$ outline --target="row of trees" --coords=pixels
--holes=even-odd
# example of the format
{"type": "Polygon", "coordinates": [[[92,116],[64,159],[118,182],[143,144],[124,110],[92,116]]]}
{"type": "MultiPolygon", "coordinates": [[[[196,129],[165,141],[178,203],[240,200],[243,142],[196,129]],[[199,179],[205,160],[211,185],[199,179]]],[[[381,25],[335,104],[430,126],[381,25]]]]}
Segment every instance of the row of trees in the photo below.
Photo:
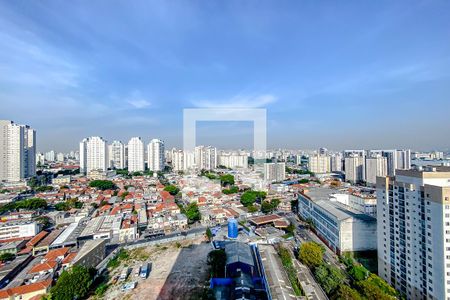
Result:
{"type": "Polygon", "coordinates": [[[344,257],[343,261],[347,268],[347,275],[338,268],[332,265],[324,263],[323,256],[325,250],[322,245],[312,242],[306,242],[301,245],[299,252],[299,259],[312,270],[317,281],[331,299],[335,299],[358,300],[362,299],[373,300],[389,300],[394,299],[398,296],[395,290],[379,277],[371,273],[361,265],[354,262],[353,258],[344,257]]]}
{"type": "Polygon", "coordinates": [[[279,244],[277,247],[277,251],[279,256],[280,256],[282,263],[282,264],[285,269],[294,292],[297,296],[301,296],[303,293],[302,289],[297,276],[297,272],[292,262],[292,258],[290,253],[288,249],[279,244]]]}
{"type": "Polygon", "coordinates": [[[21,200],[13,202],[8,203],[0,207],[0,213],[2,213],[8,211],[15,211],[21,209],[30,210],[45,209],[47,208],[47,204],[46,200],[39,198],[31,198],[29,199],[21,200]]]}
{"type": "Polygon", "coordinates": [[[55,209],[59,211],[67,211],[73,208],[75,208],[79,209],[83,207],[83,203],[79,201],[78,202],[78,198],[70,198],[72,199],[67,199],[66,201],[55,204],[55,209]]]}

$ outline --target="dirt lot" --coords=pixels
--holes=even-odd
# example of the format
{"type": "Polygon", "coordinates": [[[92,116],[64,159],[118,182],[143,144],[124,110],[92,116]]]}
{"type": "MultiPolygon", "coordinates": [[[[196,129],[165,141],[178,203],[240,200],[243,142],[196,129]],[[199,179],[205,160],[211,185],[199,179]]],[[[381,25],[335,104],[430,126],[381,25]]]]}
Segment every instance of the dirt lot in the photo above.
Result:
{"type": "Polygon", "coordinates": [[[124,262],[118,267],[111,272],[111,278],[119,274],[126,265],[133,269],[126,282],[137,281],[137,286],[134,290],[127,292],[122,292],[121,288],[125,282],[119,282],[110,285],[103,298],[108,300],[131,299],[159,299],[163,300],[168,299],[198,299],[202,291],[208,276],[208,268],[206,263],[207,255],[211,249],[210,243],[204,243],[202,238],[178,243],[165,244],[151,247],[135,249],[130,252],[130,258],[124,262]],[[150,275],[146,280],[135,276],[135,268],[138,268],[144,261],[150,261],[152,265],[150,275]]]}

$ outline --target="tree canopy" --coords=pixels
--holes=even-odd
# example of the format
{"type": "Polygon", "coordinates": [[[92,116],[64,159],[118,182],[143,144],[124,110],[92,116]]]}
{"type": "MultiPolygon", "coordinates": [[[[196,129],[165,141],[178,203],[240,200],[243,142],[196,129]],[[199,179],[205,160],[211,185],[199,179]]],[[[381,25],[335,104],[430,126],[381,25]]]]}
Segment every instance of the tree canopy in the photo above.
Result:
{"type": "Polygon", "coordinates": [[[114,189],[116,188],[115,184],[111,181],[107,180],[94,180],[89,183],[90,188],[91,187],[94,187],[99,189],[102,190],[107,190],[114,189]]]}
{"type": "Polygon", "coordinates": [[[85,297],[88,293],[93,281],[94,272],[85,267],[76,265],[70,269],[63,272],[56,283],[56,284],[51,290],[51,298],[55,300],[66,300],[79,299],[85,297]]]}
{"type": "Polygon", "coordinates": [[[249,191],[245,191],[241,196],[241,203],[246,207],[253,205],[256,201],[257,199],[262,200],[266,197],[266,193],[264,192],[248,190],[249,191]]]}
{"type": "Polygon", "coordinates": [[[343,282],[345,277],[339,269],[333,266],[322,264],[316,268],[314,274],[318,282],[322,287],[325,292],[330,296],[343,282]]]}
{"type": "Polygon", "coordinates": [[[178,187],[174,185],[169,185],[164,188],[164,190],[168,192],[172,195],[177,195],[179,191],[180,191],[178,187]]]}
{"type": "Polygon", "coordinates": [[[299,259],[306,265],[311,268],[315,268],[319,266],[323,263],[323,258],[324,250],[321,245],[318,244],[314,242],[308,242],[301,244],[299,251],[299,259]]]}
{"type": "Polygon", "coordinates": [[[39,198],[28,198],[30,199],[21,200],[13,202],[8,203],[0,208],[0,212],[11,211],[20,209],[33,210],[39,209],[43,209],[47,208],[47,204],[46,200],[39,198]]]}
{"type": "Polygon", "coordinates": [[[227,195],[231,194],[235,194],[235,193],[239,192],[239,188],[238,187],[233,185],[232,187],[231,185],[228,189],[224,189],[223,188],[222,193],[227,195]]]}
{"type": "Polygon", "coordinates": [[[276,210],[280,202],[280,200],[278,199],[273,199],[269,201],[263,201],[261,204],[261,212],[265,213],[266,214],[271,213],[275,210],[276,210]]]}
{"type": "Polygon", "coordinates": [[[184,212],[189,221],[189,223],[193,223],[200,220],[201,216],[201,215],[196,202],[194,202],[189,204],[184,208],[184,212]]]}
{"type": "Polygon", "coordinates": [[[234,185],[235,181],[234,176],[230,174],[225,174],[220,176],[221,185],[224,186],[230,186],[234,185]]]}

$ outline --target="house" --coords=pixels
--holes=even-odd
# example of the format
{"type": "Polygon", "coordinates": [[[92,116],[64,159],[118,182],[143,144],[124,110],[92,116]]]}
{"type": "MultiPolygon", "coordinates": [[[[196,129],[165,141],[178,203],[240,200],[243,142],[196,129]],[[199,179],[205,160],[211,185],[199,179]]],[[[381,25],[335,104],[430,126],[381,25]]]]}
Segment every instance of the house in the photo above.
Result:
{"type": "Polygon", "coordinates": [[[49,292],[52,282],[52,278],[47,280],[38,282],[27,285],[24,285],[11,288],[2,290],[0,290],[0,300],[26,300],[39,299],[38,295],[39,296],[47,294],[49,292]]]}

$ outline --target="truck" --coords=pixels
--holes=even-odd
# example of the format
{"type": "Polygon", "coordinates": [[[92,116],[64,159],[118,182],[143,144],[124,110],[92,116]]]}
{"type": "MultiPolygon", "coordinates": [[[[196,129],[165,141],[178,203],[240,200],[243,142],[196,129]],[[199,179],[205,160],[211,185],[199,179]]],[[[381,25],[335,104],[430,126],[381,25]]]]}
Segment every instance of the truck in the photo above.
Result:
{"type": "Polygon", "coordinates": [[[146,279],[148,275],[150,270],[150,265],[147,261],[146,264],[145,262],[141,268],[140,273],[140,277],[146,279]]]}

